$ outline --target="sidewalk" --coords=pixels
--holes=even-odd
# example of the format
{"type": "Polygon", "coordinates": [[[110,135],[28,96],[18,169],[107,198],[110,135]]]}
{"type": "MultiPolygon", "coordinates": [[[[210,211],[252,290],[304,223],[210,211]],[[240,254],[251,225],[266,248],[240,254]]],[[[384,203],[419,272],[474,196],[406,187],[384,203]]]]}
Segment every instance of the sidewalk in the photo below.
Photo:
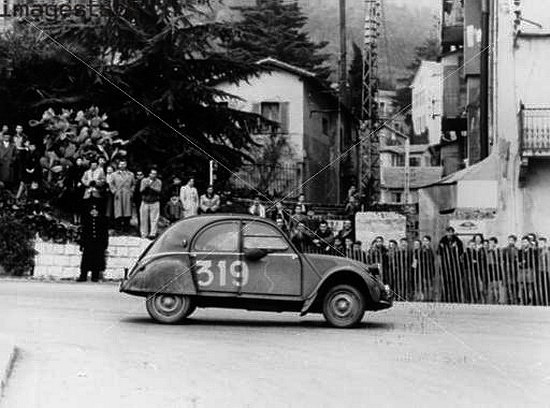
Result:
{"type": "Polygon", "coordinates": [[[14,365],[16,357],[16,349],[15,344],[12,339],[8,337],[0,336],[0,398],[2,398],[3,394],[14,365]]]}

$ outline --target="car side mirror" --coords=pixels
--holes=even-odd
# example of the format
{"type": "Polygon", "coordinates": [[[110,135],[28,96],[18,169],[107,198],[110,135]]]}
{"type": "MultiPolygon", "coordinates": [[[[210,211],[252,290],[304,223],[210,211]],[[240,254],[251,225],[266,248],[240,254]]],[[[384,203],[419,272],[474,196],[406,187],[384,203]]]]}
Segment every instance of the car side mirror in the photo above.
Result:
{"type": "Polygon", "coordinates": [[[267,255],[268,251],[264,249],[258,248],[253,248],[249,249],[245,249],[244,251],[244,255],[246,259],[253,261],[257,261],[261,259],[267,255]]]}

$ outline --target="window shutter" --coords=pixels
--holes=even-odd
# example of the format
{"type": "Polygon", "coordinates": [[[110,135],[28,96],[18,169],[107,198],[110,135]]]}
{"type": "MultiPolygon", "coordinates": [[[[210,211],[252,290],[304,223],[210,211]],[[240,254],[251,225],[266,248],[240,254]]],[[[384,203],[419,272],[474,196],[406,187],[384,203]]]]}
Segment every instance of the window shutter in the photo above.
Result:
{"type": "Polygon", "coordinates": [[[280,104],[280,128],[281,133],[286,134],[290,133],[289,132],[289,102],[284,102],[280,104]]]}

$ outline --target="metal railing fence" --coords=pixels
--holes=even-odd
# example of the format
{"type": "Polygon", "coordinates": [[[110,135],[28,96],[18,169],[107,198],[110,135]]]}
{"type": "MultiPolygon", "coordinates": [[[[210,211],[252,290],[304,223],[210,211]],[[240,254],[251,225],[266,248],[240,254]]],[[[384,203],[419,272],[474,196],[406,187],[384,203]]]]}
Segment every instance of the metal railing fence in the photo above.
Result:
{"type": "Polygon", "coordinates": [[[460,251],[456,248],[442,248],[437,252],[429,248],[405,250],[398,249],[374,248],[369,250],[325,248],[309,245],[303,249],[305,253],[327,254],[347,257],[368,264],[378,264],[383,282],[389,284],[399,300],[481,304],[500,304],[550,306],[550,250],[546,248],[530,248],[520,249],[513,247],[490,249],[476,249],[470,248],[460,251]]]}

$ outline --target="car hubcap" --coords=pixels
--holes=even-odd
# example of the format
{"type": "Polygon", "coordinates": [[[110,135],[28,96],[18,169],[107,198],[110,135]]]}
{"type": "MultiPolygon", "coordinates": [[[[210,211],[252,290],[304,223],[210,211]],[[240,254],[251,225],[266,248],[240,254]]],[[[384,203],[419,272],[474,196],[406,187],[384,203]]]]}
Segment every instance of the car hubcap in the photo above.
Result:
{"type": "Polygon", "coordinates": [[[338,293],[333,296],[332,302],[332,309],[336,318],[343,319],[351,317],[355,314],[356,304],[354,297],[348,293],[338,293]]]}
{"type": "Polygon", "coordinates": [[[161,295],[157,297],[155,302],[157,310],[162,314],[168,316],[177,313],[182,306],[182,302],[181,298],[175,296],[167,295],[161,295]]]}

